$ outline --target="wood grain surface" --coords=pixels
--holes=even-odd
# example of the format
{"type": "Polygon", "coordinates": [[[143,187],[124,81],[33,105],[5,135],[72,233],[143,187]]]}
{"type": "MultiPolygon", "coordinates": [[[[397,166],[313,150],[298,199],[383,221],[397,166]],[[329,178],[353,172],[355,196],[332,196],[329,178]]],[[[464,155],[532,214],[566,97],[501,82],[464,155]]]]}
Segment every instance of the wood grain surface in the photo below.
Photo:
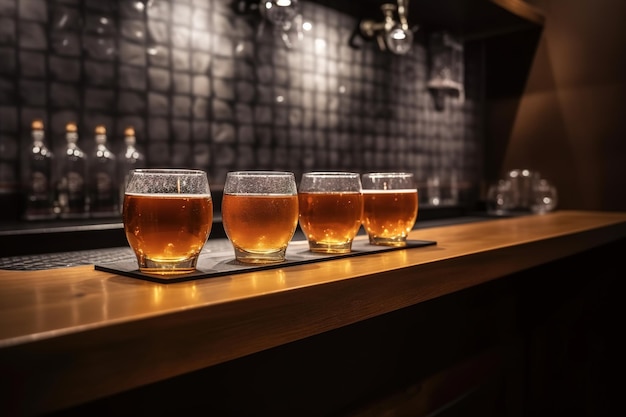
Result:
{"type": "Polygon", "coordinates": [[[93,265],[38,271],[0,271],[0,370],[4,386],[0,393],[0,409],[3,415],[35,415],[61,409],[217,364],[334,329],[471,287],[519,271],[581,252],[626,237],[626,213],[605,212],[558,211],[547,215],[506,218],[473,223],[413,230],[410,239],[436,240],[438,245],[396,251],[174,284],[159,284],[94,270],[93,265]]]}

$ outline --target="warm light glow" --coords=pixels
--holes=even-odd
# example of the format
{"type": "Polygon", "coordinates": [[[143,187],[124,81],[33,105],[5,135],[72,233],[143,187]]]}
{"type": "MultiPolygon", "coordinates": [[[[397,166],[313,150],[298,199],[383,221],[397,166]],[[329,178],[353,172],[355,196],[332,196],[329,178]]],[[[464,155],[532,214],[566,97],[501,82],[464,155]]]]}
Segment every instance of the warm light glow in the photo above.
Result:
{"type": "Polygon", "coordinates": [[[185,287],[184,290],[186,296],[189,301],[197,301],[200,295],[199,291],[194,281],[193,283],[192,281],[191,285],[185,287]]]}
{"type": "Polygon", "coordinates": [[[286,284],[286,276],[284,271],[282,270],[278,270],[276,274],[277,276],[276,275],[277,285],[278,283],[280,287],[284,287],[286,284]]]}
{"type": "Polygon", "coordinates": [[[152,299],[153,305],[157,306],[161,304],[163,299],[163,287],[159,286],[155,286],[152,290],[152,299]]]}
{"type": "Polygon", "coordinates": [[[31,127],[34,130],[43,130],[43,123],[41,120],[37,119],[33,121],[32,120],[31,127]]]}
{"type": "Polygon", "coordinates": [[[312,23],[307,21],[305,21],[302,25],[303,30],[308,31],[312,30],[312,23]]]}
{"type": "Polygon", "coordinates": [[[277,0],[276,3],[276,5],[283,7],[287,7],[291,5],[291,0],[277,0]]]}

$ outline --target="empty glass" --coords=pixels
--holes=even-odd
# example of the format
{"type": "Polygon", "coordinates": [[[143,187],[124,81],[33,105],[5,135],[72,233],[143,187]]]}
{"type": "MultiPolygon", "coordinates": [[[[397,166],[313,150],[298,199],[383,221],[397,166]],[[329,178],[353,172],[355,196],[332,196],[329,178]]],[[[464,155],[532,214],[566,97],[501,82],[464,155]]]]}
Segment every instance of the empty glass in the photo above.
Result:
{"type": "Polygon", "coordinates": [[[522,212],[528,212],[532,203],[532,190],[533,184],[541,178],[540,172],[528,169],[515,169],[508,172],[505,180],[510,182],[511,187],[514,193],[515,200],[511,208],[512,210],[522,212]]]}
{"type": "Polygon", "coordinates": [[[532,186],[531,201],[530,210],[531,208],[532,213],[539,214],[544,214],[552,211],[556,208],[558,201],[557,190],[547,179],[539,179],[534,182],[532,186]]]}
{"type": "Polygon", "coordinates": [[[486,197],[486,209],[488,214],[498,216],[503,216],[511,214],[511,212],[516,206],[518,199],[516,190],[510,180],[501,179],[489,185],[486,197]]]}

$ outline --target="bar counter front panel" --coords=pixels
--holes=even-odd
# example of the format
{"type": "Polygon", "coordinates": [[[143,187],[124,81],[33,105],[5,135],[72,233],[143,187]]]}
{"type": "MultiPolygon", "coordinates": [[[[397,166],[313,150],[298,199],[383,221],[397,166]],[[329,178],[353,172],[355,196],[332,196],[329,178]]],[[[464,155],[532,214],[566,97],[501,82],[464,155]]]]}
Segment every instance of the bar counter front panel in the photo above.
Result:
{"type": "Polygon", "coordinates": [[[437,241],[436,245],[394,251],[172,284],[160,284],[95,270],[93,265],[30,271],[0,270],[0,371],[5,382],[0,394],[0,408],[4,415],[40,415],[76,407],[156,383],[239,360],[333,332],[437,299],[448,299],[455,294],[528,270],[621,242],[626,238],[626,213],[611,212],[557,211],[546,215],[532,215],[413,230],[410,239],[437,241]]]}

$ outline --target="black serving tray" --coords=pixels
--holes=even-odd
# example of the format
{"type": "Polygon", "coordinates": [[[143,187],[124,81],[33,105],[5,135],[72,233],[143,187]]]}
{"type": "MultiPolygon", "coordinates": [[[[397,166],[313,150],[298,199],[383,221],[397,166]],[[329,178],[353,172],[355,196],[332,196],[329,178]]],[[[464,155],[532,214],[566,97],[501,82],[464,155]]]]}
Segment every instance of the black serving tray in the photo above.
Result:
{"type": "Polygon", "coordinates": [[[268,264],[245,264],[236,260],[232,248],[209,252],[203,251],[199,258],[196,271],[191,273],[176,275],[167,275],[147,274],[139,271],[135,260],[124,260],[107,263],[96,263],[94,267],[98,270],[134,278],[160,283],[174,283],[256,271],[274,269],[297,265],[312,263],[376,253],[415,248],[436,245],[436,241],[420,240],[408,240],[406,246],[398,247],[371,245],[366,237],[358,237],[354,240],[351,252],[344,254],[320,254],[309,251],[307,240],[293,241],[289,244],[284,262],[268,264]]]}

